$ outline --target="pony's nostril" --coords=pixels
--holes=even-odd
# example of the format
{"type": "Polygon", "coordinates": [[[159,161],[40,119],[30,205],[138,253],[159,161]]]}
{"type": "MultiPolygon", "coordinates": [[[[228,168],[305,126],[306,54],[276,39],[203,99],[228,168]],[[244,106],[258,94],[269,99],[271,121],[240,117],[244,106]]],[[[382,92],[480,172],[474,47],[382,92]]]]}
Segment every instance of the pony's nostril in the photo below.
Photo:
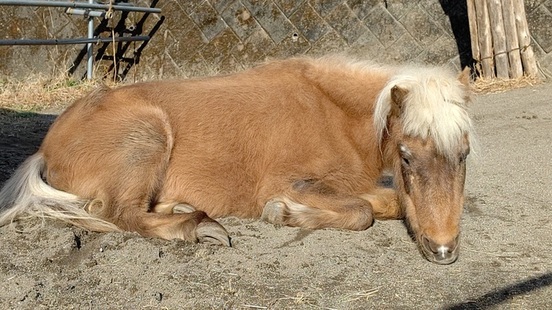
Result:
{"type": "Polygon", "coordinates": [[[422,237],[424,247],[428,250],[430,250],[432,253],[437,254],[438,252],[438,245],[429,239],[425,236],[422,237]]]}
{"type": "Polygon", "coordinates": [[[437,254],[443,255],[452,253],[456,249],[458,242],[458,237],[457,237],[453,240],[447,243],[441,244],[439,244],[433,241],[425,236],[423,236],[423,244],[426,248],[426,249],[431,251],[432,253],[437,254]]]}

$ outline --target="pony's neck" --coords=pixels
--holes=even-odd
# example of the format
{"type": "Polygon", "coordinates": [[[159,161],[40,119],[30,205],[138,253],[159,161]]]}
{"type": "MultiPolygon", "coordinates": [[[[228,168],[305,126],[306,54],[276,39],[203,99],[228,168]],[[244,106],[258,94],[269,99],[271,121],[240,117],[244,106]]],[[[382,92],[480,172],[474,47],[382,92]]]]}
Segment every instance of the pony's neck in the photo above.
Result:
{"type": "Polygon", "coordinates": [[[367,62],[354,62],[339,58],[326,57],[314,60],[311,69],[306,72],[306,76],[310,79],[338,106],[350,116],[357,118],[364,118],[373,115],[373,110],[375,102],[380,92],[385,86],[391,75],[391,70],[383,68],[379,68],[367,62]]]}

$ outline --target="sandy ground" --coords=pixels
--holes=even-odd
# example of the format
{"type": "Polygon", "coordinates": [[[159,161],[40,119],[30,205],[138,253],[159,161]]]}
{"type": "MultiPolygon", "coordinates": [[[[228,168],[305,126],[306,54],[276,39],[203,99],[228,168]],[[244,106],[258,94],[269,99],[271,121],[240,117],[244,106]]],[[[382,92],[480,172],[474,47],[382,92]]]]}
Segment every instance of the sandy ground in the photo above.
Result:
{"type": "MultiPolygon", "coordinates": [[[[552,309],[552,159],[552,84],[478,97],[473,107],[474,118],[479,135],[480,154],[469,162],[460,259],[454,265],[440,266],[423,260],[401,221],[378,222],[363,233],[328,229],[316,231],[276,226],[259,221],[228,218],[221,220],[233,237],[234,248],[230,248],[142,238],[132,233],[92,233],[57,222],[27,221],[0,228],[0,309],[148,309],[411,309],[552,309]]],[[[26,156],[34,152],[54,116],[42,114],[21,114],[3,110],[0,114],[0,184],[6,179],[26,156]]]]}

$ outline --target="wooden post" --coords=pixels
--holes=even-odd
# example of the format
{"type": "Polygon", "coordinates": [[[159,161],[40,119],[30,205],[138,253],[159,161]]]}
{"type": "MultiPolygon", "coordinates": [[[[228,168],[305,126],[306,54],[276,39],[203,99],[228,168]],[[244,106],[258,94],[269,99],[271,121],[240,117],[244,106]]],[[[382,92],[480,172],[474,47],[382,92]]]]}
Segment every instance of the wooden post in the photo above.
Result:
{"type": "Polygon", "coordinates": [[[477,21],[478,31],[478,38],[481,54],[481,58],[480,60],[482,65],[483,77],[487,78],[491,78],[495,77],[494,70],[494,62],[492,50],[492,38],[488,15],[486,0],[475,0],[476,17],[477,21]]]}
{"type": "Polygon", "coordinates": [[[470,35],[472,55],[472,58],[476,60],[478,67],[481,60],[481,57],[478,38],[478,33],[476,16],[474,0],[467,0],[468,19],[469,23],[470,35]]]}
{"type": "Polygon", "coordinates": [[[537,76],[538,71],[532,47],[531,46],[531,39],[528,28],[525,11],[524,4],[522,0],[514,0],[513,2],[516,25],[517,32],[520,48],[522,62],[525,73],[530,76],[537,76]]]}
{"type": "Polygon", "coordinates": [[[506,40],[506,47],[508,52],[508,56],[510,67],[510,78],[520,78],[523,74],[523,69],[521,60],[520,56],[519,43],[517,34],[514,10],[513,2],[520,0],[503,0],[503,12],[504,24],[506,40]]]}
{"type": "Polygon", "coordinates": [[[490,20],[493,46],[496,68],[496,77],[503,79],[509,79],[509,70],[508,57],[506,47],[506,41],[502,11],[502,0],[488,0],[488,9],[490,20]]]}

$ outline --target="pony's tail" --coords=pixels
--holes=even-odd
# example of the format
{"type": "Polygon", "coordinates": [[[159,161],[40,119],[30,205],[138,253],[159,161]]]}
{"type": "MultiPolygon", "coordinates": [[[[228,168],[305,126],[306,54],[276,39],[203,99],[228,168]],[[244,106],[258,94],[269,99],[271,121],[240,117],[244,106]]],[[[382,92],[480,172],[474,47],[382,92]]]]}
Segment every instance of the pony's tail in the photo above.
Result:
{"type": "Polygon", "coordinates": [[[28,217],[49,218],[53,218],[61,220],[89,230],[102,232],[113,231],[120,231],[119,227],[113,224],[93,216],[86,212],[84,208],[90,201],[56,189],[47,184],[42,178],[42,173],[45,167],[45,161],[42,153],[38,152],[30,157],[16,170],[14,174],[4,185],[0,192],[0,227],[12,222],[17,219],[28,217]]]}

